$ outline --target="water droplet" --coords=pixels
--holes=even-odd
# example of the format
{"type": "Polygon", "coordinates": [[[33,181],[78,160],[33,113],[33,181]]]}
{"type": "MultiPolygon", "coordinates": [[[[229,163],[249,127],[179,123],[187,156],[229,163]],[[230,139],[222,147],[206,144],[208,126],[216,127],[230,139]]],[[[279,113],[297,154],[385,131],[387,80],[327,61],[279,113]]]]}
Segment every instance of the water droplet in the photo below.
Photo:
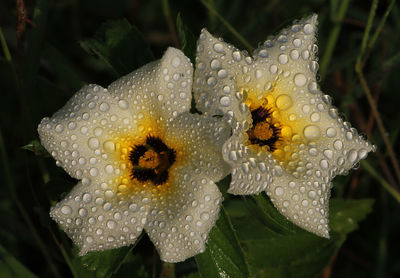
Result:
{"type": "Polygon", "coordinates": [[[278,186],[278,187],[275,188],[275,194],[278,196],[282,196],[284,192],[283,188],[278,186]]]}
{"type": "Polygon", "coordinates": [[[304,74],[300,73],[299,73],[294,76],[294,82],[297,86],[301,87],[305,85],[307,81],[307,80],[304,74]]]}
{"type": "Polygon", "coordinates": [[[62,205],[61,212],[62,213],[65,215],[68,215],[72,213],[72,208],[70,206],[66,205],[64,205],[63,207],[62,205]]]}
{"type": "Polygon", "coordinates": [[[207,221],[210,217],[209,213],[205,212],[202,212],[200,216],[203,221],[207,221]]]}
{"type": "Polygon", "coordinates": [[[326,130],[326,135],[331,138],[336,136],[337,132],[335,128],[331,127],[326,130]]]}
{"type": "Polygon", "coordinates": [[[294,42],[292,42],[295,47],[300,47],[302,43],[303,42],[299,39],[297,38],[292,41],[294,42]]]}
{"type": "Polygon", "coordinates": [[[314,125],[309,125],[305,127],[303,131],[305,137],[310,140],[314,140],[320,138],[320,128],[318,126],[314,125]]]}
{"type": "Polygon", "coordinates": [[[281,54],[280,56],[279,54],[278,60],[280,64],[284,64],[288,63],[288,56],[285,54],[281,54]]]}
{"type": "Polygon", "coordinates": [[[211,69],[216,70],[220,69],[221,67],[221,62],[217,59],[213,59],[210,64],[211,69]]]}
{"type": "Polygon", "coordinates": [[[233,59],[238,62],[241,61],[241,55],[239,51],[234,51],[232,54],[233,59]]]}
{"type": "Polygon", "coordinates": [[[107,112],[108,111],[110,107],[108,103],[102,102],[104,103],[101,103],[99,107],[100,111],[105,112],[107,112]]]}
{"type": "Polygon", "coordinates": [[[337,150],[341,150],[343,148],[343,144],[342,141],[338,140],[335,140],[333,144],[334,148],[337,150]]]}
{"type": "Polygon", "coordinates": [[[306,34],[310,34],[314,32],[314,28],[313,25],[312,25],[308,23],[309,24],[305,24],[303,29],[306,34]]]}
{"type": "Polygon", "coordinates": [[[127,109],[128,109],[129,105],[129,103],[125,100],[119,100],[118,104],[120,108],[124,110],[127,109]]]}
{"type": "Polygon", "coordinates": [[[92,198],[91,194],[87,193],[84,193],[82,198],[84,202],[89,203],[91,202],[92,198]]]}
{"type": "Polygon", "coordinates": [[[318,122],[320,119],[320,114],[316,112],[315,112],[311,114],[310,118],[312,122],[318,122]]]}
{"type": "Polygon", "coordinates": [[[272,74],[275,74],[276,73],[278,69],[276,65],[271,65],[269,69],[272,74]]]}
{"type": "Polygon", "coordinates": [[[314,82],[310,82],[308,86],[308,88],[310,92],[310,93],[314,94],[317,93],[317,83],[313,81],[314,82]]]}
{"type": "Polygon", "coordinates": [[[301,53],[301,55],[304,60],[308,60],[310,55],[309,51],[307,50],[303,50],[301,53]]]}
{"type": "Polygon", "coordinates": [[[350,163],[354,163],[357,159],[358,157],[358,153],[354,150],[353,149],[349,151],[348,156],[348,160],[349,158],[350,163]]]}
{"type": "Polygon", "coordinates": [[[97,176],[98,174],[98,169],[93,167],[93,168],[90,169],[89,172],[91,176],[97,176]]]}
{"type": "Polygon", "coordinates": [[[302,204],[303,207],[307,207],[309,203],[308,200],[302,200],[301,204],[302,204]]]}
{"type": "Polygon", "coordinates": [[[333,151],[328,149],[327,149],[323,151],[324,156],[328,159],[332,159],[333,157],[333,151]]]}
{"type": "Polygon", "coordinates": [[[216,78],[212,76],[207,79],[207,84],[210,86],[215,86],[217,82],[216,78]]]}
{"type": "Polygon", "coordinates": [[[81,217],[86,217],[88,214],[87,210],[84,208],[80,208],[78,212],[81,217]]]}
{"type": "Polygon", "coordinates": [[[276,103],[275,103],[278,109],[279,108],[281,110],[285,110],[289,109],[292,105],[292,100],[290,96],[285,94],[281,94],[283,95],[279,95],[276,100],[276,103]]]}
{"type": "Polygon", "coordinates": [[[176,68],[180,65],[181,61],[179,57],[174,57],[172,60],[171,64],[176,68]]]}
{"type": "Polygon", "coordinates": [[[219,70],[217,74],[219,78],[225,78],[228,74],[228,72],[224,69],[220,69],[222,70],[219,70]]]}
{"type": "Polygon", "coordinates": [[[300,55],[298,51],[298,50],[295,49],[291,51],[290,54],[291,59],[296,60],[298,59],[300,55]]]}
{"type": "Polygon", "coordinates": [[[89,138],[88,142],[88,146],[92,149],[94,150],[98,148],[100,144],[99,140],[97,138],[93,137],[92,137],[90,138],[89,138]]]}
{"type": "Polygon", "coordinates": [[[113,141],[109,140],[107,141],[105,141],[103,145],[105,151],[110,152],[110,153],[114,152],[116,148],[115,149],[115,145],[113,141]]]}
{"type": "Polygon", "coordinates": [[[220,98],[220,103],[221,105],[226,107],[230,105],[230,97],[228,96],[224,96],[220,98]]]}
{"type": "Polygon", "coordinates": [[[215,43],[214,46],[214,50],[219,53],[223,53],[224,52],[224,48],[222,44],[220,43],[215,43]]]}
{"type": "Polygon", "coordinates": [[[57,133],[60,133],[64,130],[64,126],[60,124],[58,124],[55,129],[57,133]]]}
{"type": "Polygon", "coordinates": [[[327,160],[324,159],[320,161],[320,165],[321,169],[325,170],[329,168],[329,164],[327,160]]]}
{"type": "Polygon", "coordinates": [[[108,220],[107,223],[107,227],[110,229],[115,229],[117,225],[117,223],[113,220],[108,220]]]}

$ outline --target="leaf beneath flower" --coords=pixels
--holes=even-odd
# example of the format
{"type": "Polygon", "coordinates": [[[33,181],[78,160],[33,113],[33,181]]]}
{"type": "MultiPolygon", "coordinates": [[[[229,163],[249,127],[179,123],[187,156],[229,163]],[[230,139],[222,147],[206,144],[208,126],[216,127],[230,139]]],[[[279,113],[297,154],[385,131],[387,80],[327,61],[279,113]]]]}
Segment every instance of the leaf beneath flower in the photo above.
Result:
{"type": "Polygon", "coordinates": [[[206,251],[204,253],[200,254],[195,257],[199,271],[202,277],[248,277],[248,270],[244,255],[237,239],[235,232],[225,211],[222,206],[219,219],[213,228],[210,233],[206,251]]]}

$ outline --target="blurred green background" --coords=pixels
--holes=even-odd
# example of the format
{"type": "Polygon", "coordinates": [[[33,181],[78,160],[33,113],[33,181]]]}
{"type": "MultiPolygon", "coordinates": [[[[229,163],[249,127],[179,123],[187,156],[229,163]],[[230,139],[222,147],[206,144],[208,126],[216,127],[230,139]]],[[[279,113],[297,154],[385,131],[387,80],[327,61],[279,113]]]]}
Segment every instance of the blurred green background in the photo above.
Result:
{"type": "MultiPolygon", "coordinates": [[[[0,90],[2,106],[0,116],[0,277],[161,277],[276,277],[400,277],[400,260],[398,234],[400,234],[399,173],[394,166],[399,146],[400,92],[400,5],[394,1],[334,0],[328,1],[316,0],[304,1],[212,0],[204,1],[120,0],[19,1],[2,0],[0,4],[0,90]],[[369,155],[366,161],[348,175],[335,178],[331,206],[332,240],[321,239],[293,226],[277,213],[265,195],[242,198],[225,195],[223,216],[212,233],[207,252],[177,265],[163,264],[146,235],[133,249],[128,247],[79,258],[71,242],[48,216],[49,209],[77,183],[36,145],[30,145],[27,150],[21,148],[38,138],[36,127],[43,117],[53,115],[83,84],[96,83],[105,87],[117,78],[162,55],[168,46],[180,47],[193,60],[196,39],[202,27],[242,49],[255,48],[268,37],[292,22],[312,13],[319,14],[318,39],[321,89],[333,97],[334,104],[359,131],[365,133],[378,148],[377,152],[369,155]],[[379,129],[366,96],[366,89],[374,100],[386,131],[379,129]],[[363,52],[362,43],[366,28],[371,30],[363,52]],[[357,74],[355,68],[358,56],[363,75],[357,74]],[[229,249],[239,241],[241,248],[229,249]],[[234,33],[239,33],[248,43],[234,33]]],[[[229,178],[218,184],[225,192],[229,178]]]]}

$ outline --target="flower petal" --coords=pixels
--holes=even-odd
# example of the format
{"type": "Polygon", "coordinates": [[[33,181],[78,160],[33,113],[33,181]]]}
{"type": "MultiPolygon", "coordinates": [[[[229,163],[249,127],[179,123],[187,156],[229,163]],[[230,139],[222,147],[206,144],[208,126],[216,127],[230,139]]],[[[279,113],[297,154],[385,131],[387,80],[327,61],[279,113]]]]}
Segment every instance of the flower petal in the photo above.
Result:
{"type": "Polygon", "coordinates": [[[194,85],[199,109],[212,115],[225,113],[232,117],[233,136],[227,141],[223,148],[223,157],[232,167],[232,179],[229,192],[235,194],[253,194],[265,189],[274,204],[280,212],[301,227],[324,237],[328,237],[328,203],[331,185],[330,181],[338,174],[345,174],[370,152],[375,148],[361,136],[357,132],[348,122],[344,122],[338,115],[336,108],[332,107],[330,97],[322,93],[317,84],[317,75],[318,66],[316,55],[317,49],[316,43],[317,16],[313,15],[307,18],[297,21],[263,43],[250,57],[244,53],[203,31],[199,39],[195,74],[197,78],[194,85]],[[230,100],[237,99],[237,102],[225,102],[231,105],[225,106],[219,101],[228,96],[230,100]],[[207,80],[211,76],[213,89],[209,90],[207,80]],[[224,76],[218,76],[220,71],[224,72],[224,76]],[[259,165],[266,171],[262,174],[259,165]],[[223,91],[226,87],[231,89],[223,91]]]}
{"type": "Polygon", "coordinates": [[[150,113],[160,117],[167,121],[171,120],[183,112],[189,111],[191,104],[191,95],[193,68],[190,61],[180,50],[170,47],[166,51],[161,60],[150,63],[140,69],[120,78],[109,86],[109,90],[114,94],[122,98],[132,99],[135,104],[138,103],[150,108],[150,113]],[[141,92],[139,95],[137,91],[141,92]]]}
{"type": "Polygon", "coordinates": [[[222,143],[226,140],[229,135],[230,129],[219,119],[186,113],[181,115],[170,124],[166,132],[167,144],[174,145],[177,141],[182,143],[181,152],[177,153],[177,165],[172,167],[170,171],[172,179],[170,192],[161,194],[153,194],[151,211],[145,229],[158,250],[163,261],[172,262],[179,262],[204,251],[208,235],[218,216],[222,196],[214,182],[219,180],[229,173],[229,168],[223,160],[220,152],[222,143]]]}
{"type": "Polygon", "coordinates": [[[235,119],[231,126],[235,127],[239,123],[248,127],[251,123],[248,122],[249,114],[248,107],[242,103],[242,95],[238,92],[235,81],[240,72],[248,70],[248,62],[250,57],[233,46],[224,42],[220,39],[214,38],[205,28],[201,32],[198,42],[196,58],[196,70],[194,76],[193,90],[197,109],[205,113],[212,115],[220,115],[227,114],[235,119]]]}
{"type": "Polygon", "coordinates": [[[79,182],[69,194],[64,199],[51,209],[50,216],[57,222],[80,249],[80,255],[84,255],[90,251],[99,251],[129,245],[134,243],[144,227],[149,209],[149,194],[143,191],[127,200],[116,203],[112,200],[108,200],[104,195],[100,194],[96,184],[86,186],[79,182]]]}

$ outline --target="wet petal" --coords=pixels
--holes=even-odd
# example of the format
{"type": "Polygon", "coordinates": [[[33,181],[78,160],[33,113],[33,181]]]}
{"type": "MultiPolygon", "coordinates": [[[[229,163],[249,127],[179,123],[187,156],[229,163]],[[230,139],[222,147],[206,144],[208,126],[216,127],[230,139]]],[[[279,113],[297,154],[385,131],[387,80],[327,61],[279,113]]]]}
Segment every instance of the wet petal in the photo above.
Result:
{"type": "Polygon", "coordinates": [[[145,229],[158,250],[162,260],[170,262],[182,261],[194,255],[204,251],[209,232],[217,219],[222,198],[220,193],[214,182],[219,180],[228,174],[229,168],[224,161],[220,153],[222,143],[228,138],[230,130],[221,120],[188,113],[181,115],[168,126],[166,140],[169,145],[181,145],[177,153],[176,162],[171,169],[171,178],[168,192],[153,191],[152,207],[145,229]]]}
{"type": "Polygon", "coordinates": [[[85,186],[80,182],[74,188],[64,199],[51,209],[50,216],[57,222],[80,249],[80,255],[84,255],[88,252],[109,249],[133,244],[141,233],[146,221],[146,217],[149,210],[149,195],[144,191],[131,197],[130,199],[122,201],[116,203],[111,192],[102,195],[96,184],[85,186]]]}
{"type": "Polygon", "coordinates": [[[317,83],[317,48],[316,44],[317,16],[313,15],[294,23],[266,41],[256,50],[251,57],[203,31],[198,43],[194,89],[199,108],[210,114],[218,114],[222,111],[234,119],[230,121],[234,130],[233,135],[223,147],[224,159],[232,166],[232,180],[229,192],[236,194],[253,194],[265,189],[274,204],[281,213],[298,225],[321,236],[328,236],[328,203],[330,192],[330,181],[338,174],[345,174],[370,152],[374,147],[349,124],[338,116],[337,109],[332,106],[330,97],[321,92],[317,83]],[[229,102],[229,106],[222,105],[219,101],[224,95],[239,102],[229,102]],[[207,76],[213,76],[213,90],[207,89],[207,76]],[[220,62],[218,69],[211,66],[211,62],[216,59],[220,62]],[[217,75],[222,69],[226,73],[227,79],[217,75]],[[263,165],[266,173],[261,173],[259,165],[263,165]]]}
{"type": "Polygon", "coordinates": [[[189,111],[191,103],[191,95],[193,68],[190,61],[180,50],[169,47],[160,61],[153,62],[121,78],[114,82],[109,86],[109,91],[123,99],[132,99],[134,105],[141,105],[149,109],[150,114],[159,117],[168,122],[183,112],[189,111]]]}

